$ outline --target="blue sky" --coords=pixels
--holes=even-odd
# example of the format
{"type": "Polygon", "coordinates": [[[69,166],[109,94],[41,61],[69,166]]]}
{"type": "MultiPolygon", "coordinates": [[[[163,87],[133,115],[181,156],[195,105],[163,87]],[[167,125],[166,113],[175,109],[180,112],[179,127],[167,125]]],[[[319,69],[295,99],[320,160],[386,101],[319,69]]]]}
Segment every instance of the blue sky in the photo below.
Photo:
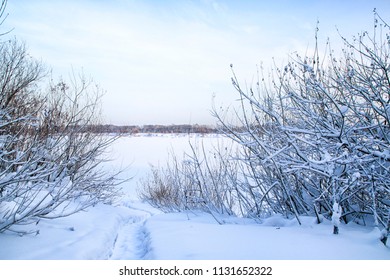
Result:
{"type": "Polygon", "coordinates": [[[215,122],[210,113],[213,96],[217,105],[228,106],[237,98],[230,81],[231,74],[229,64],[233,64],[237,75],[250,85],[256,74],[256,68],[261,62],[266,69],[272,67],[272,57],[280,66],[287,61],[288,55],[295,51],[304,54],[313,47],[316,22],[320,22],[320,44],[329,37],[335,49],[340,41],[336,26],[344,36],[350,37],[364,30],[372,31],[373,15],[372,11],[375,7],[383,18],[389,20],[390,2],[385,0],[355,1],[310,1],[288,0],[254,1],[202,0],[196,1],[184,0],[180,1],[94,0],[9,0],[7,11],[9,15],[2,27],[2,31],[13,28],[11,36],[26,42],[31,55],[40,59],[53,69],[53,75],[67,77],[71,71],[82,72],[94,79],[106,92],[103,101],[104,122],[118,124],[145,124],[204,123],[211,124],[215,122]]]}

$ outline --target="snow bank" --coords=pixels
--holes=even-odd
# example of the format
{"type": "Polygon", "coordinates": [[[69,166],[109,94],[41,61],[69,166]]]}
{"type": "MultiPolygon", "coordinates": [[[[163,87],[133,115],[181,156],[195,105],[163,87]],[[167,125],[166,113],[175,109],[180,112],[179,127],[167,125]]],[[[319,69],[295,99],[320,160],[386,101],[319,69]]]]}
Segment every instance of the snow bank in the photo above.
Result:
{"type": "Polygon", "coordinates": [[[378,241],[378,234],[375,229],[352,225],[341,226],[340,235],[336,236],[332,234],[332,226],[330,221],[317,225],[314,217],[301,217],[302,226],[297,225],[296,220],[286,220],[280,217],[275,217],[265,220],[263,224],[256,224],[245,219],[234,219],[223,225],[216,223],[210,215],[197,213],[180,213],[154,216],[147,221],[146,226],[150,233],[151,241],[150,246],[153,250],[153,254],[156,259],[165,259],[172,260],[179,259],[192,260],[196,259],[205,260],[216,259],[223,260],[242,259],[285,260],[336,260],[341,259],[345,260],[390,259],[390,250],[378,241]]]}
{"type": "Polygon", "coordinates": [[[116,236],[116,233],[121,223],[130,216],[127,209],[121,208],[115,208],[105,205],[98,205],[86,211],[64,218],[52,220],[43,220],[37,225],[30,225],[29,227],[39,230],[39,234],[34,236],[28,235],[21,237],[15,234],[9,233],[0,234],[0,259],[60,259],[64,260],[69,259],[107,259],[111,253],[116,236]]]}

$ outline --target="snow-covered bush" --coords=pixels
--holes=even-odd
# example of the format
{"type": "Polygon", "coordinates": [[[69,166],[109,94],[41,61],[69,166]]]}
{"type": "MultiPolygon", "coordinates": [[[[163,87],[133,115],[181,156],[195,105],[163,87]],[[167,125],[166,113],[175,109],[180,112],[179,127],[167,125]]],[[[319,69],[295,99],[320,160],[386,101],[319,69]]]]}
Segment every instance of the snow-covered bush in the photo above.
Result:
{"type": "Polygon", "coordinates": [[[390,60],[390,28],[375,12],[375,27],[372,36],[367,31],[360,34],[351,41],[343,38],[344,48],[340,57],[336,57],[335,52],[328,46],[324,52],[329,55],[321,61],[317,47],[312,56],[296,56],[284,67],[277,69],[267,77],[260,77],[255,87],[244,90],[234,72],[232,82],[240,97],[240,110],[235,109],[236,119],[233,127],[223,118],[224,114],[215,113],[222,131],[229,137],[241,145],[244,151],[240,160],[246,166],[245,179],[241,184],[248,186],[248,192],[256,196],[256,210],[260,216],[264,210],[295,217],[299,220],[299,215],[316,215],[319,223],[323,215],[330,219],[335,212],[333,208],[337,200],[343,222],[353,221],[365,223],[371,218],[377,226],[387,227],[390,189],[390,94],[390,60]],[[243,129],[235,130],[237,119],[243,129]]]}
{"type": "Polygon", "coordinates": [[[116,138],[91,133],[89,127],[100,121],[99,101],[102,91],[82,76],[75,77],[70,81],[50,82],[47,90],[40,85],[45,81],[46,71],[42,65],[28,54],[25,46],[15,40],[0,42],[0,232],[8,230],[24,233],[23,228],[14,226],[38,221],[42,218],[50,219],[69,215],[93,205],[98,202],[110,202],[118,191],[116,187],[117,181],[115,174],[109,174],[99,167],[104,160],[104,150],[116,138]]]}

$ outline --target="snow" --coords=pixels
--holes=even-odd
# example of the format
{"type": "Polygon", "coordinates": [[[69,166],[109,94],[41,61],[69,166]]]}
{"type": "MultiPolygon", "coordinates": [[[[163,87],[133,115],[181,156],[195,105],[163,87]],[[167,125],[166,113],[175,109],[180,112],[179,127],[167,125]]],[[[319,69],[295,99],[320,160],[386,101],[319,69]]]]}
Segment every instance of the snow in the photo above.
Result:
{"type": "Polygon", "coordinates": [[[342,115],[346,115],[346,114],[349,110],[348,106],[341,106],[340,108],[340,112],[342,115]]]}
{"type": "Polygon", "coordinates": [[[216,259],[220,260],[239,259],[260,259],[283,260],[298,259],[302,260],[311,259],[323,260],[334,259],[389,259],[389,250],[379,243],[375,245],[375,241],[379,234],[374,230],[361,230],[355,227],[344,227],[340,230],[344,234],[339,238],[332,234],[330,221],[317,226],[314,218],[302,217],[303,225],[299,227],[296,222],[277,218],[271,218],[262,224],[256,224],[250,221],[241,219],[233,219],[222,225],[216,224],[212,217],[204,214],[190,213],[187,218],[187,214],[171,214],[154,216],[145,223],[150,231],[150,237],[153,242],[154,248],[152,258],[161,259],[216,259]]]}
{"type": "Polygon", "coordinates": [[[150,164],[163,165],[170,151],[174,149],[178,156],[190,150],[188,141],[198,142],[204,140],[207,148],[227,140],[217,136],[200,137],[196,136],[158,135],[150,136],[140,135],[120,138],[114,145],[110,154],[114,160],[104,168],[112,170],[128,166],[123,176],[130,176],[134,178],[123,185],[124,196],[113,206],[100,204],[74,215],[54,220],[42,220],[37,224],[24,226],[39,230],[39,234],[20,236],[11,232],[0,234],[0,259],[5,260],[91,260],[104,259],[141,260],[145,259],[160,260],[287,260],[390,260],[390,249],[379,242],[380,232],[374,227],[365,227],[354,224],[340,224],[340,233],[334,236],[332,222],[324,219],[323,223],[317,225],[315,217],[300,217],[302,225],[298,225],[295,219],[289,220],[277,215],[257,223],[249,219],[218,216],[219,220],[224,222],[220,226],[210,214],[195,212],[187,212],[166,214],[140,201],[137,196],[138,180],[149,172],[150,164]]]}

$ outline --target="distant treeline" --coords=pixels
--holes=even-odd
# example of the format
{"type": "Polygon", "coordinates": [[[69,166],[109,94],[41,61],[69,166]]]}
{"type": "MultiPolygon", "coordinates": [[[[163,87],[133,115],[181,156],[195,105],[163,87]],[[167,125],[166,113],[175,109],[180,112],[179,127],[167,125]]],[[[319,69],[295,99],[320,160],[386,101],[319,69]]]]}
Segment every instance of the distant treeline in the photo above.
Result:
{"type": "Polygon", "coordinates": [[[191,133],[208,134],[219,133],[218,129],[214,127],[206,125],[197,125],[199,124],[191,125],[187,124],[177,125],[144,125],[140,126],[134,125],[117,125],[105,124],[103,125],[94,125],[89,127],[88,130],[95,133],[114,133],[125,134],[148,133],[191,133]]]}

